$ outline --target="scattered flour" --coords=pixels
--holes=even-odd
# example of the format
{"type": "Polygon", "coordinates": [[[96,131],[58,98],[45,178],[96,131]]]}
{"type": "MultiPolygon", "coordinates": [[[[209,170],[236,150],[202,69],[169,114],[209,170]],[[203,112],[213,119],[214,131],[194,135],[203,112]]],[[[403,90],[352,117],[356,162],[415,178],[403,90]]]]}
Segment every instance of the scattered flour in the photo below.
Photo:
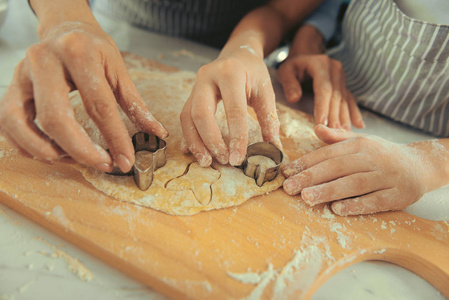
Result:
{"type": "Polygon", "coordinates": [[[330,210],[329,205],[326,205],[323,210],[323,214],[321,216],[322,218],[327,219],[335,219],[335,214],[330,210]]]}
{"type": "Polygon", "coordinates": [[[261,272],[253,272],[241,273],[227,272],[227,275],[245,284],[257,285],[246,299],[261,299],[267,291],[270,282],[274,282],[273,293],[273,299],[289,299],[296,298],[300,299],[302,294],[311,286],[317,277],[323,266],[323,262],[330,264],[331,261],[335,261],[330,252],[329,247],[325,247],[326,251],[324,254],[318,246],[321,243],[327,246],[325,238],[312,237],[311,231],[306,226],[306,230],[303,234],[301,245],[307,245],[294,251],[293,258],[282,267],[275,269],[272,264],[268,264],[268,270],[261,272]]]}
{"type": "MultiPolygon", "coordinates": [[[[50,246],[54,251],[51,255],[43,251],[40,251],[39,254],[50,257],[55,258],[63,258],[66,263],[70,271],[83,281],[91,281],[94,277],[91,271],[83,264],[77,259],[71,256],[64,251],[40,237],[35,237],[34,239],[38,240],[45,244],[50,246]]],[[[47,265],[47,269],[52,270],[55,265],[47,265]]]]}
{"type": "Polygon", "coordinates": [[[71,229],[69,230],[74,231],[72,224],[66,216],[61,206],[57,206],[52,209],[51,215],[55,217],[58,221],[60,223],[66,228],[71,229]]]}
{"type": "Polygon", "coordinates": [[[340,246],[345,249],[348,249],[349,238],[344,234],[340,231],[346,231],[346,227],[345,226],[340,224],[341,223],[333,223],[330,227],[330,231],[333,232],[337,233],[337,240],[340,246]]]}

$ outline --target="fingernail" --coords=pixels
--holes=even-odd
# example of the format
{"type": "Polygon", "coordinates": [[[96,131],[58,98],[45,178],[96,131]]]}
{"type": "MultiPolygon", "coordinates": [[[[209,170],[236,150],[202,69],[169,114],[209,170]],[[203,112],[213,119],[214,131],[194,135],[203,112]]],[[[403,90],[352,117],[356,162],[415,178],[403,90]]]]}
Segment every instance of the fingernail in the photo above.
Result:
{"type": "Polygon", "coordinates": [[[283,186],[285,192],[290,195],[294,195],[300,192],[301,188],[300,184],[296,181],[291,179],[288,179],[284,181],[283,186]]]}
{"type": "Polygon", "coordinates": [[[299,164],[288,164],[280,170],[285,177],[289,177],[294,175],[304,170],[304,166],[303,166],[299,164]]]}
{"type": "Polygon", "coordinates": [[[282,174],[286,177],[289,177],[299,172],[295,169],[297,168],[285,168],[287,169],[283,169],[281,170],[282,174]]]}
{"type": "Polygon", "coordinates": [[[366,128],[366,125],[364,121],[362,120],[360,120],[359,123],[361,127],[362,128],[366,128]]]}
{"type": "Polygon", "coordinates": [[[241,152],[236,151],[232,151],[229,158],[229,162],[232,166],[236,166],[241,165],[243,161],[245,156],[240,153],[241,152]]]}
{"type": "Polygon", "coordinates": [[[281,141],[279,137],[280,136],[276,136],[275,138],[274,136],[273,143],[273,144],[279,148],[281,150],[283,150],[283,146],[281,141]]]}
{"type": "Polygon", "coordinates": [[[101,163],[97,165],[94,167],[99,170],[107,173],[112,171],[112,167],[109,165],[105,163],[101,163]]]}
{"type": "Polygon", "coordinates": [[[132,167],[132,166],[130,162],[126,156],[122,154],[117,154],[119,155],[116,155],[114,160],[121,170],[122,172],[126,173],[130,171],[132,167]]]}
{"type": "Polygon", "coordinates": [[[307,203],[312,206],[316,204],[317,204],[316,201],[319,195],[318,190],[315,188],[307,188],[302,190],[301,195],[302,199],[307,203]]]}
{"type": "Polygon", "coordinates": [[[320,124],[324,124],[322,125],[326,126],[328,125],[328,119],[326,117],[322,117],[320,121],[320,124]]]}
{"type": "Polygon", "coordinates": [[[218,162],[221,164],[225,165],[229,162],[229,158],[228,155],[218,155],[217,158],[218,162]]]}
{"type": "Polygon", "coordinates": [[[163,139],[168,137],[169,136],[169,132],[161,123],[161,125],[164,130],[165,131],[161,134],[161,138],[163,139]]]}
{"type": "Polygon", "coordinates": [[[333,212],[338,215],[344,216],[343,211],[345,211],[346,205],[340,201],[336,202],[334,202],[331,207],[333,212]]]}
{"type": "Polygon", "coordinates": [[[290,90],[287,95],[287,97],[291,103],[291,101],[296,101],[299,97],[299,95],[297,91],[295,90],[290,90]]]}
{"type": "Polygon", "coordinates": [[[198,154],[195,155],[195,157],[201,167],[209,167],[211,165],[212,161],[212,160],[211,156],[198,153],[198,154]]]}

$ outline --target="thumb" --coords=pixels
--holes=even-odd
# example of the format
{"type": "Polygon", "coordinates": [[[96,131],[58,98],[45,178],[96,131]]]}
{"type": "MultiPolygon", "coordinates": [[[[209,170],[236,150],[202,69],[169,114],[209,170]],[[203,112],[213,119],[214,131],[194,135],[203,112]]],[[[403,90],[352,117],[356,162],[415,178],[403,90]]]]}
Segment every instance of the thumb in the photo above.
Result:
{"type": "Polygon", "coordinates": [[[336,129],[330,128],[321,124],[315,126],[315,130],[314,128],[315,133],[319,139],[328,144],[332,144],[346,140],[352,138],[360,136],[364,136],[362,134],[358,134],[351,131],[348,131],[344,129],[336,129]]]}

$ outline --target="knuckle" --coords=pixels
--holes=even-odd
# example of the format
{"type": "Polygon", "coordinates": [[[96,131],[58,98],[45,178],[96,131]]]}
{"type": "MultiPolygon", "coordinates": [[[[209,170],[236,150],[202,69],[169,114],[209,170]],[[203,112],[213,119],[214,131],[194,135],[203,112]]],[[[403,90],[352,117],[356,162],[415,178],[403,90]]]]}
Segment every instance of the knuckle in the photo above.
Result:
{"type": "Polygon", "coordinates": [[[199,122],[204,121],[208,118],[209,114],[209,113],[206,108],[200,107],[195,107],[197,108],[192,108],[191,115],[192,119],[196,122],[199,122]]]}
{"type": "Polygon", "coordinates": [[[78,58],[83,56],[87,53],[88,49],[92,49],[92,44],[89,40],[83,33],[77,32],[71,32],[60,37],[57,43],[58,48],[62,51],[62,53],[70,58],[78,58]]]}
{"type": "Polygon", "coordinates": [[[210,74],[211,64],[207,64],[202,66],[201,66],[197,72],[197,77],[202,78],[200,77],[208,76],[209,72],[210,74]]]}
{"type": "Polygon", "coordinates": [[[33,44],[35,45],[31,45],[26,51],[26,55],[25,55],[28,59],[32,59],[40,57],[42,57],[42,52],[44,51],[44,47],[40,44],[33,44]]]}
{"type": "Polygon", "coordinates": [[[342,72],[343,68],[343,66],[341,62],[337,60],[333,60],[333,66],[337,71],[342,72]]]}
{"type": "Polygon", "coordinates": [[[108,122],[112,119],[116,112],[117,111],[115,106],[102,100],[94,100],[90,101],[86,108],[89,115],[94,121],[95,122],[100,124],[104,124],[108,122]]]}
{"type": "Polygon", "coordinates": [[[228,118],[232,121],[245,121],[246,119],[246,109],[243,108],[238,106],[233,106],[230,108],[228,108],[227,113],[228,118]]]}
{"type": "Polygon", "coordinates": [[[330,59],[331,61],[330,57],[325,54],[321,54],[317,56],[317,59],[321,64],[325,65],[329,65],[330,63],[330,59]]]}
{"type": "Polygon", "coordinates": [[[47,133],[49,133],[53,132],[57,129],[62,128],[65,124],[64,119],[60,118],[61,117],[57,114],[53,114],[49,111],[44,111],[46,112],[41,112],[37,114],[36,119],[41,128],[47,133]]]}
{"type": "Polygon", "coordinates": [[[236,74],[241,74],[241,66],[237,59],[233,58],[225,58],[227,59],[222,59],[219,61],[217,61],[216,68],[216,72],[221,75],[219,76],[225,80],[228,80],[236,76],[236,74]]]}
{"type": "Polygon", "coordinates": [[[365,137],[361,136],[354,138],[354,147],[357,152],[359,152],[363,149],[364,149],[371,144],[371,140],[365,137]]]}

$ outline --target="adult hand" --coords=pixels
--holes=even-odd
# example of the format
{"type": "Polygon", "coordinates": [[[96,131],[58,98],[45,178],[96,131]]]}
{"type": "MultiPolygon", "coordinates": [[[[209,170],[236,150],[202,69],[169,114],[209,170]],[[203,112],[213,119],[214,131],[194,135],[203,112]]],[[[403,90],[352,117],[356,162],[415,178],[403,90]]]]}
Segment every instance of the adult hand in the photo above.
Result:
{"type": "Polygon", "coordinates": [[[212,163],[212,156],[222,164],[240,165],[244,160],[248,141],[247,110],[247,105],[252,106],[256,112],[264,140],[281,147],[279,136],[279,122],[276,110],[274,93],[268,71],[261,56],[257,55],[255,51],[248,46],[244,45],[233,51],[224,52],[214,61],[198,70],[196,82],[181,114],[181,121],[183,133],[188,150],[194,155],[201,166],[206,167],[212,163]],[[223,100],[228,124],[230,139],[229,149],[225,143],[214,117],[219,100],[223,100]]]}
{"type": "Polygon", "coordinates": [[[78,88],[88,114],[96,124],[106,141],[113,159],[124,172],[130,171],[134,161],[133,145],[117,108],[117,102],[139,130],[165,137],[169,134],[160,123],[156,121],[142,100],[129,75],[119,51],[113,40],[98,25],[79,22],[64,22],[48,31],[38,44],[31,46],[27,51],[26,56],[16,67],[12,81],[0,103],[0,130],[8,141],[26,155],[48,162],[59,160],[65,161],[70,158],[78,162],[107,172],[112,170],[112,159],[106,151],[93,143],[76,120],[68,98],[69,92],[78,88]]]}
{"type": "Polygon", "coordinates": [[[331,207],[335,214],[345,216],[349,215],[368,214],[383,211],[404,209],[418,200],[428,191],[435,187],[435,176],[441,157],[432,161],[429,154],[438,150],[430,143],[418,143],[405,145],[392,143],[377,137],[364,136],[339,129],[331,129],[319,124],[315,129],[317,136],[329,145],[312,152],[285,166],[282,170],[283,175],[288,178],[283,185],[285,192],[291,195],[301,194],[302,199],[311,206],[321,203],[332,203],[331,207]]]}
{"type": "Polygon", "coordinates": [[[278,79],[282,85],[288,102],[293,103],[299,101],[302,96],[302,91],[300,83],[309,78],[313,79],[314,103],[314,114],[317,124],[322,124],[327,125],[332,128],[343,128],[347,130],[351,130],[351,123],[358,128],[362,128],[365,126],[359,109],[353,96],[346,88],[345,76],[342,65],[339,61],[330,58],[324,54],[297,54],[299,55],[290,56],[282,63],[277,72],[278,79]]]}

